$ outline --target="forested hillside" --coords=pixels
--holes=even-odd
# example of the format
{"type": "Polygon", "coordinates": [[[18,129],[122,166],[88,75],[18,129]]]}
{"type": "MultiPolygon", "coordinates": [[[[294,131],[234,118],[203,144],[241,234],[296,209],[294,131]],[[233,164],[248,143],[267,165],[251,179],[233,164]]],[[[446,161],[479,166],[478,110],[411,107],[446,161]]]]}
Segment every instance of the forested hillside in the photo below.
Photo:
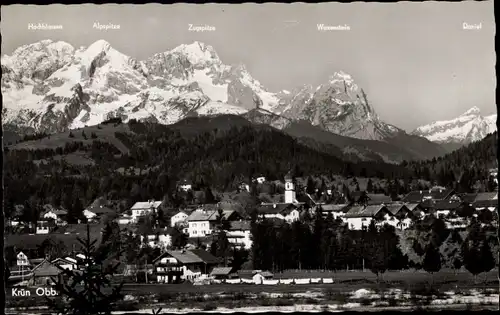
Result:
{"type": "Polygon", "coordinates": [[[239,183],[260,173],[270,180],[281,179],[291,170],[298,176],[329,174],[341,174],[348,177],[355,176],[389,178],[402,178],[407,176],[407,170],[397,165],[370,162],[352,163],[344,161],[335,156],[299,143],[295,138],[268,126],[236,123],[228,127],[223,118],[216,120],[202,118],[190,118],[170,126],[132,121],[128,124],[112,121],[100,125],[37,138],[8,147],[5,153],[5,199],[6,215],[12,213],[15,204],[28,204],[27,208],[34,209],[29,217],[35,217],[38,206],[47,203],[77,210],[103,195],[110,199],[127,200],[129,204],[135,201],[153,199],[160,200],[173,192],[178,181],[184,179],[192,180],[196,189],[210,188],[220,192],[235,190],[239,183]]]}
{"type": "Polygon", "coordinates": [[[440,185],[452,187],[462,191],[471,191],[473,188],[480,189],[490,190],[493,179],[489,174],[489,169],[497,167],[498,141],[497,131],[496,131],[482,140],[470,144],[444,156],[430,160],[421,161],[403,162],[402,165],[408,168],[416,177],[434,181],[440,185]]]}

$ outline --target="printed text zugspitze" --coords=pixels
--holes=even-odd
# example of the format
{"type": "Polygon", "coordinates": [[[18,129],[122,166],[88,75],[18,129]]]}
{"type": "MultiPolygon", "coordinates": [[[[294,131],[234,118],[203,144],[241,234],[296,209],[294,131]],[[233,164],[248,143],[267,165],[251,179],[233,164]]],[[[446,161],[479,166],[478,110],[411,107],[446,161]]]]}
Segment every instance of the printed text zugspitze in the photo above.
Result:
{"type": "Polygon", "coordinates": [[[200,32],[209,31],[214,31],[217,29],[213,26],[205,25],[201,26],[197,26],[192,24],[188,24],[188,31],[200,32]]]}
{"type": "Polygon", "coordinates": [[[346,25],[347,24],[334,26],[322,24],[317,24],[317,29],[320,31],[338,31],[338,30],[342,31],[346,30],[350,30],[350,26],[346,25]]]}

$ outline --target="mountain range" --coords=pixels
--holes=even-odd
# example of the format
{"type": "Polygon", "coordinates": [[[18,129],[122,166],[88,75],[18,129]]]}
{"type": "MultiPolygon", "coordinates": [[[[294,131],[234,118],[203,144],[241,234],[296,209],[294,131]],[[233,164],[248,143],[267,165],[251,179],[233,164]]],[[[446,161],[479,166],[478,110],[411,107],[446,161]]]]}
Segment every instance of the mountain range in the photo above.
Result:
{"type": "Polygon", "coordinates": [[[369,102],[366,94],[347,73],[340,71],[333,73],[326,82],[316,87],[305,85],[289,91],[270,92],[258,81],[252,77],[243,64],[227,65],[222,62],[213,47],[200,42],[180,46],[140,61],[119,52],[104,40],[97,41],[87,47],[75,48],[68,43],[45,40],[20,47],[9,56],[2,56],[2,89],[3,102],[2,117],[4,130],[18,134],[38,132],[55,133],[97,124],[114,117],[126,121],[133,119],[171,125],[190,116],[239,115],[256,124],[266,124],[290,134],[311,146],[316,146],[315,141],[334,146],[345,154],[350,154],[364,160],[381,160],[387,162],[399,162],[404,159],[428,158],[444,154],[447,150],[438,142],[454,141],[458,139],[463,143],[491,132],[491,123],[480,123],[481,119],[488,122],[497,121],[490,116],[483,118],[473,112],[464,119],[458,119],[456,124],[439,122],[418,128],[411,134],[381,120],[369,102]],[[453,129],[459,130],[447,139],[438,135],[453,129]]]}
{"type": "Polygon", "coordinates": [[[457,144],[461,146],[478,141],[486,137],[487,133],[492,133],[497,130],[496,125],[497,115],[482,116],[479,108],[475,106],[458,117],[454,119],[442,121],[437,121],[430,124],[419,127],[412,132],[413,135],[421,136],[438,143],[449,144],[457,144]]]}

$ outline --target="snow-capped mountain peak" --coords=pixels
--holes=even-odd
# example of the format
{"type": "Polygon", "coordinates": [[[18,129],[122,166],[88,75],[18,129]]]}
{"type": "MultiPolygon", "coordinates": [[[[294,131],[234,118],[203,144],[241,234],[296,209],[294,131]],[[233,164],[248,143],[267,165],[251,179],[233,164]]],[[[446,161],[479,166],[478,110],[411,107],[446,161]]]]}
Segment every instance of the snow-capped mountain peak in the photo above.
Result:
{"type": "Polygon", "coordinates": [[[483,117],[480,110],[476,105],[458,117],[454,119],[441,121],[436,121],[430,124],[418,127],[412,133],[412,134],[425,137],[431,141],[441,143],[455,143],[466,144],[483,139],[487,134],[496,131],[496,114],[483,117]]]}
{"type": "Polygon", "coordinates": [[[243,64],[227,65],[222,62],[213,47],[198,41],[156,54],[140,62],[118,51],[107,41],[99,40],[86,47],[75,49],[67,43],[47,40],[18,48],[11,56],[2,56],[2,91],[5,109],[2,114],[5,124],[36,131],[54,132],[96,124],[113,117],[118,117],[125,121],[132,119],[153,121],[165,124],[173,123],[189,115],[212,115],[224,113],[243,114],[252,111],[249,117],[254,120],[267,123],[278,128],[283,128],[292,120],[305,120],[328,131],[350,137],[381,140],[399,130],[381,122],[368,101],[364,91],[357,86],[352,76],[343,71],[336,72],[316,88],[311,85],[305,85],[276,93],[268,91],[250,72],[243,64]]]}
{"type": "Polygon", "coordinates": [[[465,116],[469,116],[473,115],[475,116],[480,115],[481,111],[480,110],[477,106],[475,106],[471,108],[461,115],[462,117],[465,116]]]}
{"type": "Polygon", "coordinates": [[[183,44],[177,47],[170,51],[170,53],[179,53],[185,55],[188,59],[191,64],[196,65],[204,65],[212,63],[221,63],[218,55],[213,47],[204,43],[197,41],[190,44],[183,44]]]}

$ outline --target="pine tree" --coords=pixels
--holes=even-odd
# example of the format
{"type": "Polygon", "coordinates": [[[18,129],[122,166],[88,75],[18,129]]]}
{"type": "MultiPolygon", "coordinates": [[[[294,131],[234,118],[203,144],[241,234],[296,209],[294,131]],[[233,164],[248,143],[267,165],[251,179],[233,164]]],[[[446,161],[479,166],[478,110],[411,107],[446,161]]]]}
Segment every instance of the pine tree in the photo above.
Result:
{"type": "Polygon", "coordinates": [[[488,241],[485,240],[482,245],[480,249],[480,258],[479,258],[482,263],[482,272],[488,272],[492,270],[495,266],[496,262],[495,263],[495,259],[493,256],[492,250],[488,241]]]}
{"type": "Polygon", "coordinates": [[[462,240],[459,233],[454,229],[440,248],[441,255],[444,259],[443,266],[454,270],[455,274],[457,270],[461,268],[463,264],[463,260],[461,250],[462,240]]]}
{"type": "Polygon", "coordinates": [[[205,203],[208,204],[212,204],[216,202],[216,199],[211,190],[210,187],[206,187],[205,192],[205,203]]]}
{"type": "Polygon", "coordinates": [[[307,185],[306,192],[311,195],[315,193],[316,189],[316,187],[314,182],[312,178],[312,177],[309,176],[307,181],[307,185]]]}
{"type": "Polygon", "coordinates": [[[426,251],[423,261],[423,266],[422,266],[425,271],[431,274],[431,285],[433,282],[433,274],[441,269],[441,256],[439,252],[438,248],[435,247],[434,244],[430,243],[426,251]]]}
{"type": "Polygon", "coordinates": [[[483,263],[481,259],[481,255],[485,252],[481,252],[482,248],[482,243],[486,241],[484,234],[480,227],[478,223],[473,223],[471,226],[466,239],[465,240],[462,245],[462,254],[464,266],[474,277],[474,281],[476,283],[477,275],[484,271],[483,263]]]}
{"type": "Polygon", "coordinates": [[[373,187],[373,183],[371,179],[372,178],[370,178],[367,183],[367,186],[366,191],[369,193],[373,193],[374,189],[373,187]]]}
{"type": "Polygon", "coordinates": [[[114,307],[117,302],[123,299],[122,289],[123,282],[116,286],[112,285],[110,280],[116,272],[118,264],[114,265],[109,269],[103,268],[104,262],[108,257],[109,251],[109,247],[105,245],[96,246],[97,240],[91,240],[90,235],[90,228],[87,224],[87,239],[77,238],[82,246],[82,253],[85,257],[84,262],[84,269],[80,271],[72,270],[57,266],[69,279],[68,281],[61,279],[51,279],[55,284],[55,288],[65,300],[64,304],[57,303],[54,299],[46,298],[51,308],[64,314],[111,314],[114,307]],[[112,288],[111,293],[107,294],[103,292],[103,288],[112,288]],[[77,284],[81,284],[83,291],[77,288],[77,284]]]}

